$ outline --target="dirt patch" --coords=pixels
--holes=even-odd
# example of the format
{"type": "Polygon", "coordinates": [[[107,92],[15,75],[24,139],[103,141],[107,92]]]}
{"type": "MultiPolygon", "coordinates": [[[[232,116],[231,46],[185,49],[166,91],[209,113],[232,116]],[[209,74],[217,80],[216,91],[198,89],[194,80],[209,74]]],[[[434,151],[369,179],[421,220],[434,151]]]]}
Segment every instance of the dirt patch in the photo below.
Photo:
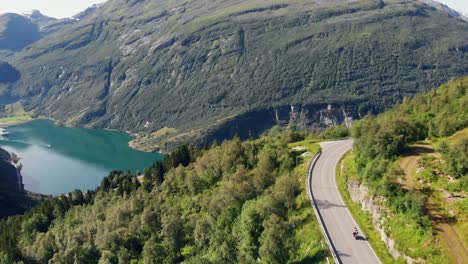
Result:
{"type": "Polygon", "coordinates": [[[423,155],[440,156],[435,151],[432,145],[428,144],[418,144],[413,146],[412,146],[408,154],[399,160],[400,167],[403,169],[405,176],[398,179],[398,182],[403,185],[404,188],[409,190],[414,189],[417,184],[417,177],[414,177],[416,173],[418,162],[423,155]]]}
{"type": "Polygon", "coordinates": [[[449,202],[447,198],[440,197],[440,192],[427,187],[423,182],[419,180],[418,171],[423,168],[418,168],[418,165],[422,157],[428,155],[438,158],[440,158],[440,153],[435,152],[434,147],[429,144],[418,144],[411,147],[410,151],[403,157],[399,160],[399,164],[404,172],[404,176],[399,178],[398,181],[404,188],[409,190],[414,189],[418,189],[428,195],[429,199],[426,205],[427,213],[432,223],[433,227],[437,232],[437,236],[440,241],[449,254],[452,262],[455,263],[467,263],[468,257],[468,251],[464,243],[459,234],[454,227],[457,223],[457,218],[445,210],[446,206],[449,202]]]}
{"type": "Polygon", "coordinates": [[[306,147],[302,146],[298,146],[291,149],[294,151],[301,151],[306,149],[306,147]]]}
{"type": "Polygon", "coordinates": [[[403,170],[405,175],[406,176],[398,178],[398,182],[403,185],[404,189],[413,189],[415,185],[414,179],[412,176],[416,171],[417,164],[420,157],[415,155],[410,155],[412,156],[407,156],[401,159],[400,162],[400,166],[403,170]]]}
{"type": "Polygon", "coordinates": [[[431,200],[433,201],[428,202],[426,207],[430,218],[433,223],[435,229],[438,231],[441,242],[445,244],[445,247],[448,251],[454,262],[460,264],[464,264],[468,259],[468,251],[458,233],[453,226],[457,221],[455,217],[447,215],[441,206],[443,206],[434,202],[435,197],[432,194],[431,200]]]}

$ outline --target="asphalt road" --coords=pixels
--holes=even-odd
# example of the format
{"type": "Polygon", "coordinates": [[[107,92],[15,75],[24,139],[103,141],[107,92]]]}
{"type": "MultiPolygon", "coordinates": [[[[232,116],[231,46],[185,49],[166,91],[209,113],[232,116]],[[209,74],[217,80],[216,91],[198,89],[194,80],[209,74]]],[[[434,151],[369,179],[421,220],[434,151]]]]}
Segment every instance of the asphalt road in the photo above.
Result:
{"type": "Polygon", "coordinates": [[[322,150],[322,154],[316,163],[312,173],[312,192],[327,231],[336,251],[338,257],[342,263],[363,263],[367,264],[380,263],[369,243],[365,239],[357,240],[352,236],[354,226],[358,228],[360,234],[362,234],[341,197],[337,187],[335,178],[336,174],[335,170],[339,160],[352,146],[352,140],[326,142],[321,144],[322,150]]]}

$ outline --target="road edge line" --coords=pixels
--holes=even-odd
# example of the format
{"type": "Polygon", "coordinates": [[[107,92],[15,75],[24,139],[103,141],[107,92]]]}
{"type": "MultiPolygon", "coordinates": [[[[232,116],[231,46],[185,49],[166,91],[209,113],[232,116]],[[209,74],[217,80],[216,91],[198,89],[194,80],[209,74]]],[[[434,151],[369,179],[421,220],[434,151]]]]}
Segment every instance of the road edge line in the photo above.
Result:
{"type": "MultiPolygon", "coordinates": [[[[335,169],[334,176],[336,185],[339,195],[340,198],[342,202],[346,207],[347,210],[346,210],[350,216],[352,218],[355,225],[359,230],[360,233],[363,234],[362,229],[360,226],[358,221],[356,221],[356,220],[348,205],[345,201],[339,187],[338,186],[338,180],[337,178],[338,176],[336,172],[337,169],[339,164],[341,163],[345,155],[351,151],[352,151],[352,148],[345,152],[345,153],[338,161],[337,166],[335,169]]],[[[381,264],[382,262],[380,258],[377,254],[373,245],[373,244],[368,241],[367,241],[370,247],[372,252],[376,258],[379,262],[381,264]]],[[[341,178],[344,175],[340,175],[341,178]]]]}
{"type": "Polygon", "coordinates": [[[321,155],[323,151],[319,151],[315,156],[309,166],[306,177],[306,184],[307,194],[313,208],[320,227],[324,236],[335,263],[342,263],[340,259],[339,259],[334,246],[329,237],[328,231],[327,230],[323,222],[322,216],[321,215],[319,211],[314,197],[312,193],[312,189],[311,184],[312,176],[311,178],[313,168],[314,168],[317,161],[321,155]]]}

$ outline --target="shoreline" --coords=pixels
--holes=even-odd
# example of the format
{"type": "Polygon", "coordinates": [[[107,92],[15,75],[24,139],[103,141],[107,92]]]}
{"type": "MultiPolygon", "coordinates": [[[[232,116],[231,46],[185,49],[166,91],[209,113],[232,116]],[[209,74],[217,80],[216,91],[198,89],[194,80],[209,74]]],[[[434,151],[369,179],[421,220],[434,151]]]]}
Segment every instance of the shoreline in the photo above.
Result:
{"type": "Polygon", "coordinates": [[[138,143],[136,143],[140,136],[138,135],[136,135],[132,140],[128,142],[129,147],[136,150],[148,153],[155,153],[160,154],[165,156],[170,154],[172,152],[164,150],[159,148],[152,150],[144,150],[140,148],[138,148],[138,143]]]}
{"type": "Polygon", "coordinates": [[[55,119],[46,117],[39,117],[37,118],[33,118],[29,120],[22,120],[9,123],[1,123],[0,121],[0,128],[5,128],[17,125],[25,124],[33,121],[40,120],[47,120],[52,122],[56,125],[62,127],[73,127],[87,129],[101,130],[106,131],[124,133],[132,137],[132,139],[127,143],[129,147],[135,150],[144,152],[149,153],[155,153],[163,155],[167,155],[168,153],[164,151],[161,150],[157,151],[147,151],[140,148],[138,148],[137,144],[134,144],[134,140],[138,139],[139,135],[138,133],[133,133],[129,131],[123,131],[116,129],[112,129],[106,128],[98,129],[84,126],[82,127],[69,125],[55,119]]]}
{"type": "Polygon", "coordinates": [[[4,123],[0,122],[0,128],[4,128],[17,125],[29,123],[30,122],[35,120],[37,119],[32,119],[30,120],[25,120],[17,121],[9,123],[4,123]]]}

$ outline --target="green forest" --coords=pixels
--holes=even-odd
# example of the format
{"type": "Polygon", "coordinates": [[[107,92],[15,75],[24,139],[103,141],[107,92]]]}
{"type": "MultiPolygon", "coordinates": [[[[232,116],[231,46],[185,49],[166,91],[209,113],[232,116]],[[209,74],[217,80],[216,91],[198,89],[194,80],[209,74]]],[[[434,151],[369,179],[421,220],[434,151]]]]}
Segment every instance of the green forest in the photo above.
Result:
{"type": "Polygon", "coordinates": [[[442,215],[441,221],[446,221],[457,229],[460,237],[464,239],[464,243],[468,243],[465,222],[468,215],[468,203],[466,198],[449,203],[447,198],[442,198],[443,194],[468,193],[468,119],[468,77],[451,81],[437,89],[410,99],[406,99],[393,109],[377,117],[369,116],[358,122],[353,127],[352,134],[355,140],[352,162],[348,164],[350,168],[355,170],[352,174],[369,187],[373,195],[383,197],[386,207],[390,210],[386,227],[390,236],[397,240],[397,249],[414,258],[421,258],[433,263],[446,263],[447,255],[437,241],[438,227],[435,218],[435,210],[442,215]],[[419,171],[411,175],[405,174],[402,158],[421,155],[418,161],[419,171]],[[429,153],[417,153],[420,148],[429,153]],[[443,212],[451,209],[451,213],[443,212]]]}
{"type": "Polygon", "coordinates": [[[305,191],[304,177],[308,161],[319,148],[313,141],[303,141],[304,135],[291,132],[271,134],[260,139],[242,142],[237,138],[203,150],[182,146],[144,171],[144,177],[115,171],[102,180],[101,185],[94,191],[83,192],[78,190],[46,201],[21,216],[16,216],[0,221],[0,263],[11,263],[15,261],[29,263],[255,263],[298,263],[325,262],[327,251],[321,247],[322,237],[305,191]],[[291,147],[291,142],[299,142],[292,145],[303,145],[307,148],[299,152],[291,147]],[[311,153],[306,160],[298,156],[307,150],[311,153]]]}
{"type": "MultiPolygon", "coordinates": [[[[261,138],[242,141],[238,138],[201,149],[183,145],[138,175],[120,171],[112,171],[95,190],[83,192],[79,190],[46,200],[26,213],[0,220],[0,263],[259,263],[325,263],[329,252],[322,245],[323,239],[305,191],[304,180],[309,161],[320,148],[317,142],[322,139],[346,137],[350,134],[346,128],[340,126],[326,130],[320,135],[307,132],[295,132],[276,127],[261,138]]],[[[397,163],[399,158],[410,153],[415,143],[431,141],[444,163],[432,163],[430,157],[425,157],[420,161],[427,166],[421,175],[436,188],[443,188],[455,192],[467,192],[467,141],[467,96],[468,78],[453,80],[437,89],[410,99],[405,99],[393,109],[379,116],[368,116],[355,123],[351,131],[356,143],[351,156],[356,177],[370,187],[372,194],[384,197],[391,216],[386,224],[390,235],[396,239],[398,249],[411,257],[424,259],[431,263],[440,263],[448,255],[436,242],[437,231],[431,221],[428,203],[432,198],[427,189],[409,189],[396,181],[403,173],[397,163]],[[454,178],[449,182],[443,179],[448,175],[454,178]]],[[[465,199],[455,204],[455,219],[466,234],[467,203],[465,199]]]]}

